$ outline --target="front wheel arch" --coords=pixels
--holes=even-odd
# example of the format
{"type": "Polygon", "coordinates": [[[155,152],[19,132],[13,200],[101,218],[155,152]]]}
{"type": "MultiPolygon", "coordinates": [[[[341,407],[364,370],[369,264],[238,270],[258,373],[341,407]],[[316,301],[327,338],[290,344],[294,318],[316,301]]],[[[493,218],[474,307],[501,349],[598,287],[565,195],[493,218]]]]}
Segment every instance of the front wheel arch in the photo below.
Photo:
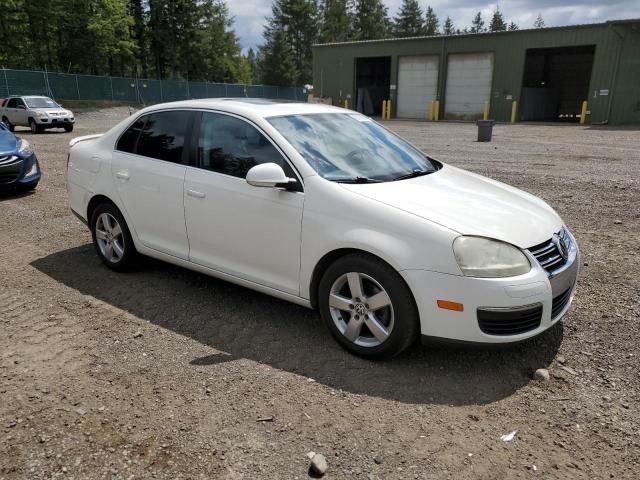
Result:
{"type": "MultiPolygon", "coordinates": [[[[341,258],[351,254],[361,254],[365,256],[368,256],[375,260],[383,263],[387,265],[391,268],[397,271],[397,269],[387,261],[379,256],[365,250],[357,248],[339,248],[326,253],[315,265],[311,278],[309,292],[310,298],[310,302],[313,308],[317,309],[319,305],[317,304],[319,283],[328,267],[341,258]]],[[[408,285],[406,286],[411,290],[408,285]]]]}

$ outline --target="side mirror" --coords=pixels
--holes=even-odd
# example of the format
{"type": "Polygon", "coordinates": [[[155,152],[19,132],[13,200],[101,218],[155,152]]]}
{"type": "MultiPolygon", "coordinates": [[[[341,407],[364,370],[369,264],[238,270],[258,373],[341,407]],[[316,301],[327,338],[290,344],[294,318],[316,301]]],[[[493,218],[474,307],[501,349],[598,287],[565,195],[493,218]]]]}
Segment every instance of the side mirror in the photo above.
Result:
{"type": "Polygon", "coordinates": [[[256,187],[271,187],[284,186],[296,182],[296,180],[287,177],[283,169],[275,163],[265,163],[254,166],[247,172],[246,179],[247,183],[256,187]]]}

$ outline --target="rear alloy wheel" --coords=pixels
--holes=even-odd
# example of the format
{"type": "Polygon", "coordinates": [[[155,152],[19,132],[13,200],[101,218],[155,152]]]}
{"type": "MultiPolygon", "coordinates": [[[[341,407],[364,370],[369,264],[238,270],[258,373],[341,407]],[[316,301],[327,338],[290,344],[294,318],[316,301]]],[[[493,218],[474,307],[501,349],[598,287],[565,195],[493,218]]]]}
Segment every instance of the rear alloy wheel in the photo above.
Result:
{"type": "Polygon", "coordinates": [[[418,324],[418,315],[414,300],[408,287],[396,271],[386,264],[371,256],[360,254],[353,254],[342,258],[328,268],[320,282],[319,291],[319,303],[321,314],[335,338],[351,352],[369,358],[387,358],[397,355],[409,346],[416,337],[418,324]]]}
{"type": "Polygon", "coordinates": [[[124,219],[118,209],[113,204],[100,204],[93,212],[90,225],[94,244],[98,255],[105,265],[114,270],[124,270],[128,268],[132,265],[137,253],[128,228],[124,219]]]}
{"type": "Polygon", "coordinates": [[[2,121],[8,128],[10,132],[14,132],[15,128],[11,123],[7,117],[3,117],[2,120],[2,121]]]}

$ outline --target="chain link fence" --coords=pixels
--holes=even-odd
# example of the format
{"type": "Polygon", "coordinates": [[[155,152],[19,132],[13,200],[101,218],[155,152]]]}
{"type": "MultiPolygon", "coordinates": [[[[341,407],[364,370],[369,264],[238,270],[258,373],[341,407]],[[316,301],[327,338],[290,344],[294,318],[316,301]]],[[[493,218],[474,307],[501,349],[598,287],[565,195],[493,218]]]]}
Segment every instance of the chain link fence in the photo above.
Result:
{"type": "Polygon", "coordinates": [[[16,95],[42,95],[61,100],[88,100],[146,104],[200,98],[223,97],[245,97],[275,99],[293,101],[306,101],[306,91],[300,87],[279,87],[275,86],[198,82],[179,80],[165,80],[83,75],[24,70],[4,69],[0,69],[0,98],[16,95]]]}

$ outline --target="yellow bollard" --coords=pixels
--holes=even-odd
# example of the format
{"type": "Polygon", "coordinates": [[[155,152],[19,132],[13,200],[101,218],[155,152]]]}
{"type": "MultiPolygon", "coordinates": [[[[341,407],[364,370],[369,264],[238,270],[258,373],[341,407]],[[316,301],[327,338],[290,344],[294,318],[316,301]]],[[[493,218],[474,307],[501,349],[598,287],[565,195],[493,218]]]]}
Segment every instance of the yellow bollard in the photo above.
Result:
{"type": "Polygon", "coordinates": [[[391,100],[388,100],[387,103],[387,119],[391,119],[391,100]]]}
{"type": "Polygon", "coordinates": [[[349,103],[348,99],[345,99],[344,102],[344,108],[347,109],[349,108],[349,103]]]}
{"type": "Polygon", "coordinates": [[[511,119],[511,123],[515,123],[516,122],[517,110],[517,101],[514,100],[512,104],[511,119]]]}
{"type": "Polygon", "coordinates": [[[427,120],[429,121],[433,121],[433,109],[434,103],[432,100],[429,104],[429,107],[427,115],[427,120]]]}
{"type": "Polygon", "coordinates": [[[484,104],[483,116],[483,120],[488,120],[489,110],[489,103],[487,100],[484,104]]]}
{"type": "Polygon", "coordinates": [[[585,123],[587,111],[587,100],[583,101],[582,106],[579,124],[582,125],[586,124],[585,123]]]}
{"type": "Polygon", "coordinates": [[[434,105],[434,121],[439,121],[439,118],[440,104],[439,100],[435,100],[434,105]]]}
{"type": "Polygon", "coordinates": [[[386,117],[386,108],[387,100],[383,100],[382,104],[381,117],[383,119],[387,118],[386,117]]]}

